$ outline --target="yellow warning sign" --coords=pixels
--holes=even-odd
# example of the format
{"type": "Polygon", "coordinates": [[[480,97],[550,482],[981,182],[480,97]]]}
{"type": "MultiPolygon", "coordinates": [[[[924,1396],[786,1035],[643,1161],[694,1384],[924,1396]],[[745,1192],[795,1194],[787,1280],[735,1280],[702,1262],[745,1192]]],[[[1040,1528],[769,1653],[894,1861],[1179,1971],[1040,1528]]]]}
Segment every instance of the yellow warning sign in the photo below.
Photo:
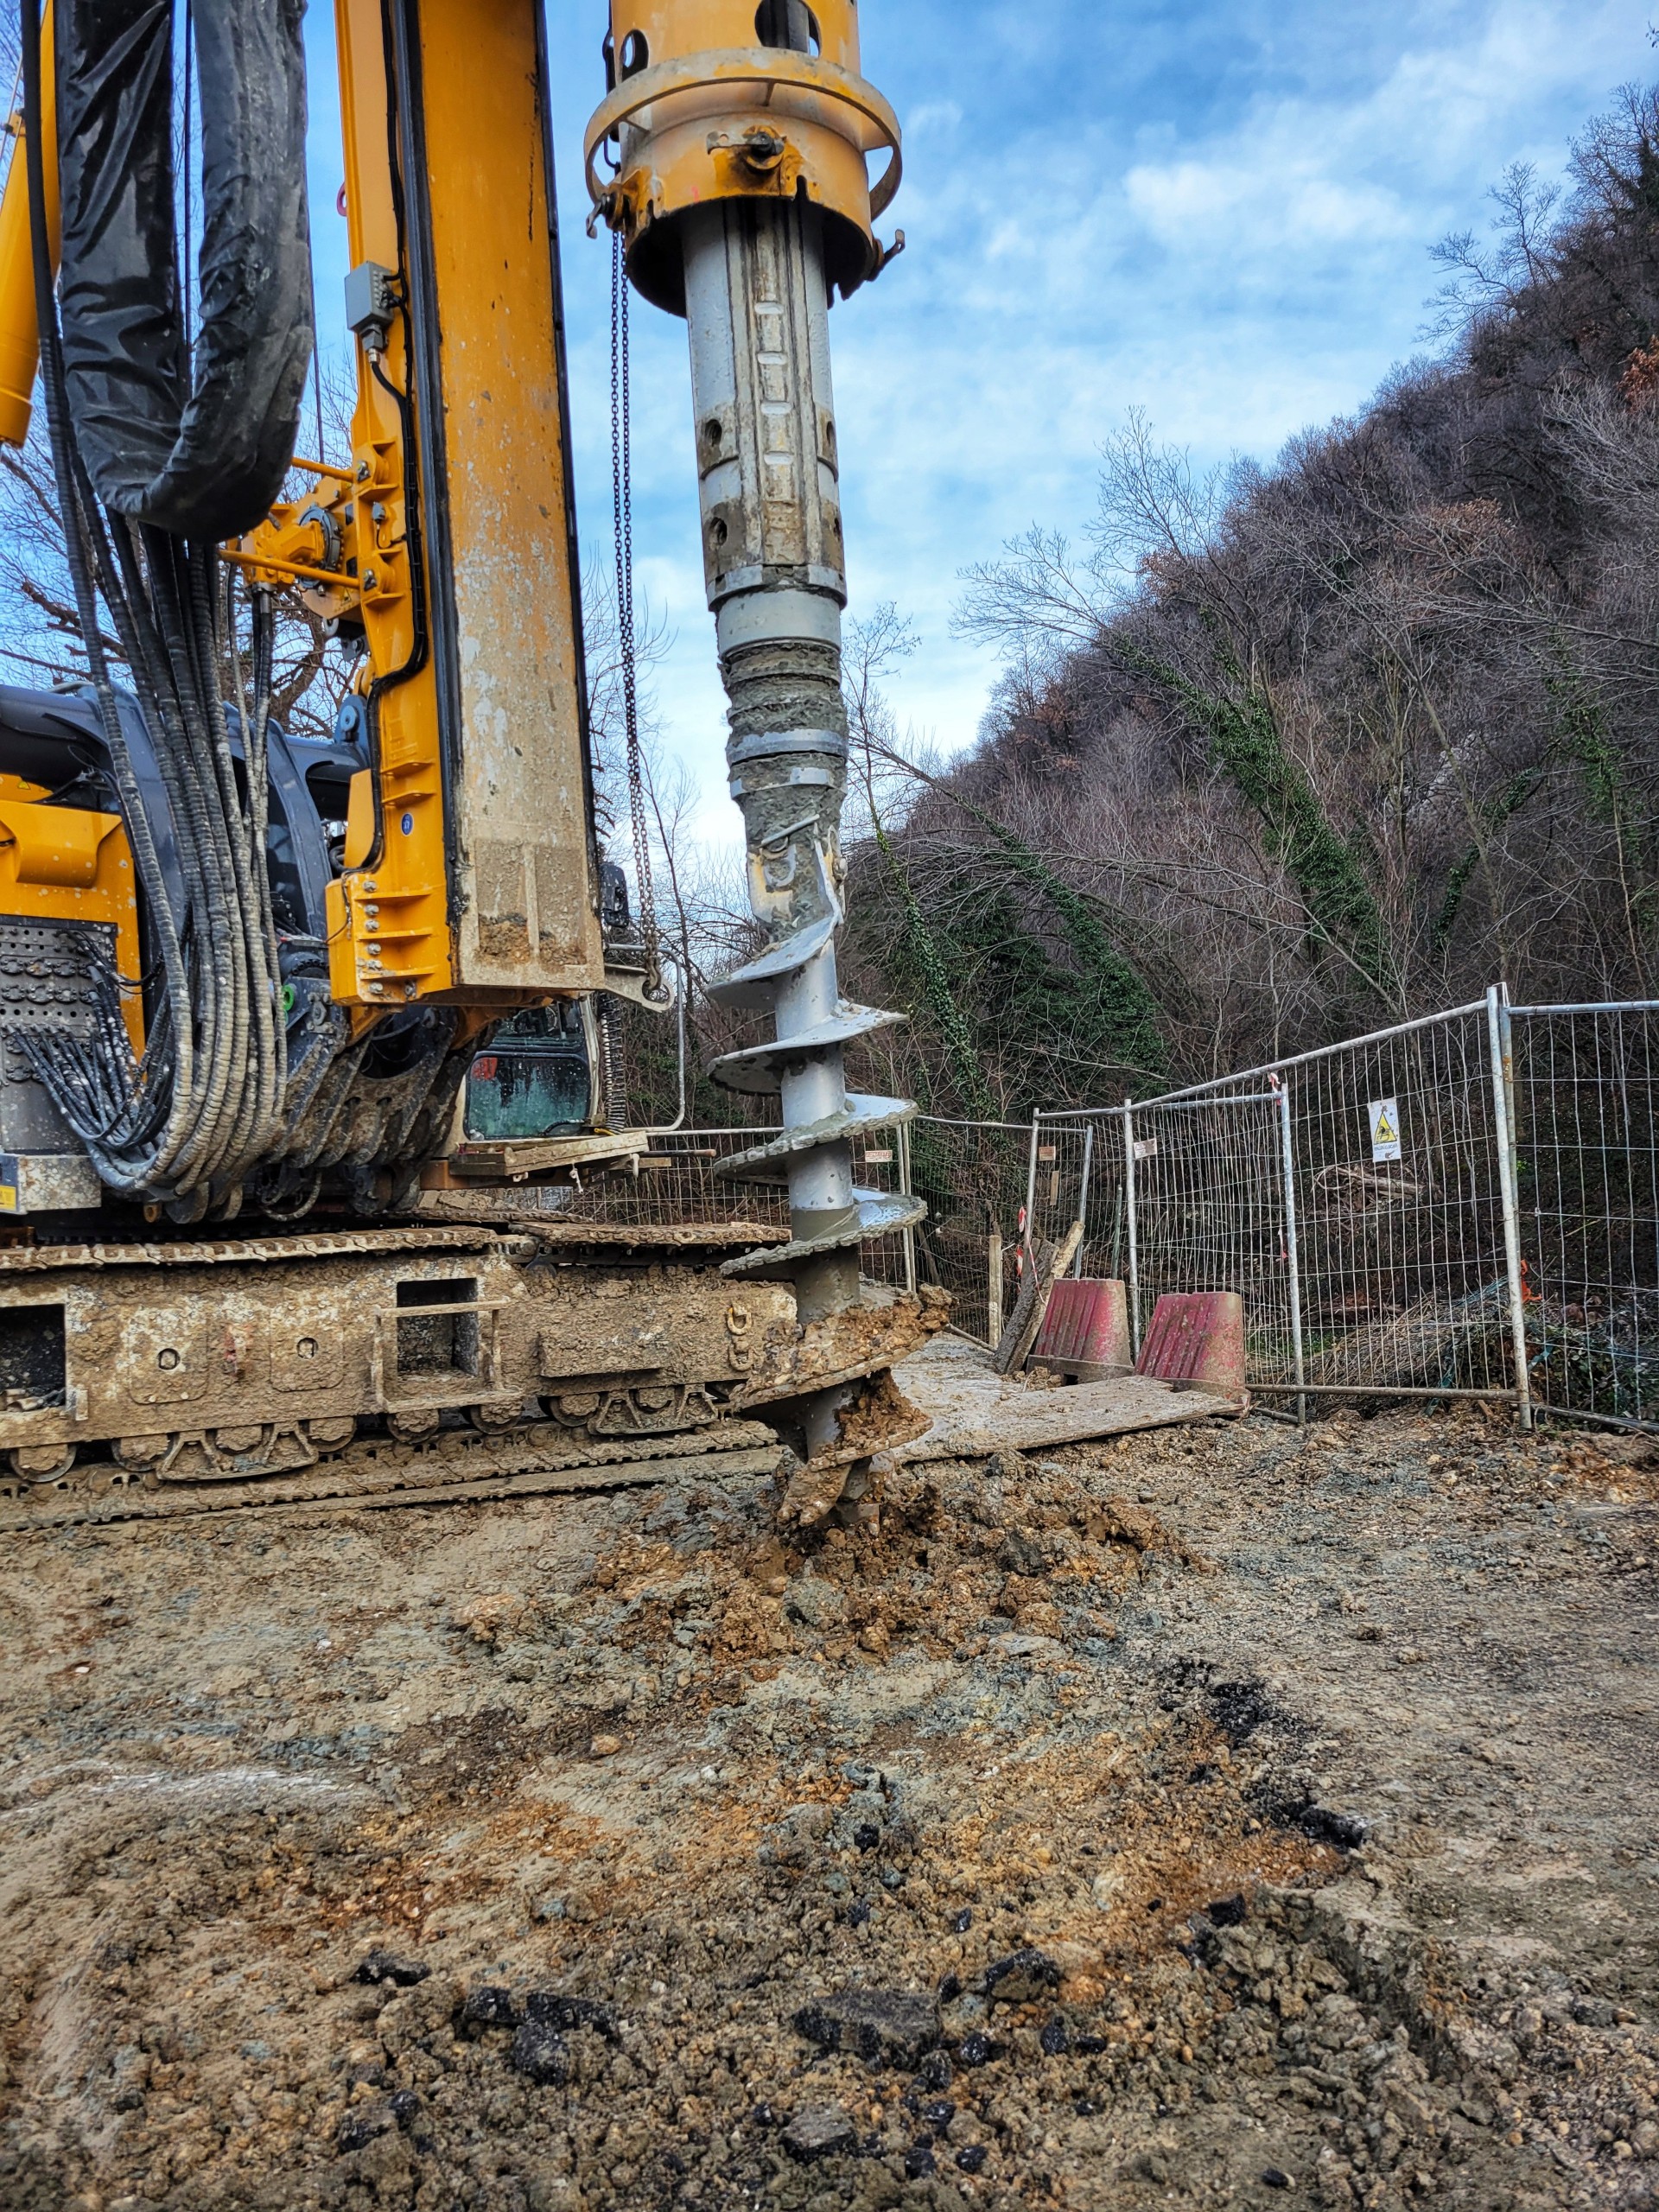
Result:
{"type": "Polygon", "coordinates": [[[1368,1109],[1373,1162],[1398,1161],[1403,1157],[1397,1099],[1370,1102],[1368,1109]]]}

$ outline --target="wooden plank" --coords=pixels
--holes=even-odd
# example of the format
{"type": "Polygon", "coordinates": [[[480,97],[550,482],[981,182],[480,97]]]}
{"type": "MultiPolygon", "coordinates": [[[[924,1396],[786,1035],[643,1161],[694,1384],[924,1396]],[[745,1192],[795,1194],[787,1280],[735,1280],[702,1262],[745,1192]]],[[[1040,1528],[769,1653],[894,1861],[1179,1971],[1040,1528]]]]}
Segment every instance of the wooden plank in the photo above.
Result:
{"type": "Polygon", "coordinates": [[[641,1132],[605,1135],[588,1135],[560,1139],[461,1144],[448,1156],[448,1165],[458,1179],[512,1179],[588,1165],[626,1161],[639,1156],[649,1148],[649,1141],[641,1132]]]}
{"type": "Polygon", "coordinates": [[[1229,1397],[1192,1389],[1175,1389],[1152,1378],[1131,1375],[1077,1387],[1046,1389],[997,1375],[983,1352],[960,1338],[942,1336],[894,1369],[895,1380],[907,1399],[931,1418],[930,1432],[894,1455],[905,1460],[985,1457],[1000,1449],[1041,1450],[1068,1443],[1198,1420],[1236,1415],[1249,1409],[1249,1396],[1229,1397]]]}
{"type": "Polygon", "coordinates": [[[1083,1236],[1083,1223],[1075,1221],[1058,1247],[1042,1242],[1037,1245],[1012,1317],[997,1345],[994,1363],[1000,1375],[1016,1374],[1023,1368],[1039,1333],[1056,1281],[1070,1266],[1083,1236]]]}

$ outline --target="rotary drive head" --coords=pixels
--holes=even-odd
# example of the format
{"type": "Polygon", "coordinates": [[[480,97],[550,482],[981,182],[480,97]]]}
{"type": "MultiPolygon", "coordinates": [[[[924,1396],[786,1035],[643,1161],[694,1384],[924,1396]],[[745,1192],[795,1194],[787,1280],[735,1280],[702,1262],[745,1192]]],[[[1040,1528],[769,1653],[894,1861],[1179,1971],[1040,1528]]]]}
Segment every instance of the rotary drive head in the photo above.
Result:
{"type": "Polygon", "coordinates": [[[632,282],[647,300],[677,315],[686,313],[681,221],[690,210],[722,200],[810,200],[822,212],[826,278],[844,297],[876,274],[903,243],[883,245],[874,226],[896,194],[901,172],[901,132],[892,106],[860,73],[856,0],[613,0],[606,54],[609,92],[586,131],[587,178],[594,215],[624,235],[632,282]],[[867,157],[886,152],[887,164],[872,186],[867,157]]]}

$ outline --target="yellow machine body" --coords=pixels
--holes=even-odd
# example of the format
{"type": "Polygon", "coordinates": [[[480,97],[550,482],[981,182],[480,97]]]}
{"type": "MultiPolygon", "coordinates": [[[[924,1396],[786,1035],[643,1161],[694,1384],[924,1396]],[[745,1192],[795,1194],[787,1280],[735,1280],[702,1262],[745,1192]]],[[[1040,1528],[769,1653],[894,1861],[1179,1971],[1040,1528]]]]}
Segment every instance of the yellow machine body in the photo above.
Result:
{"type": "Polygon", "coordinates": [[[439,996],[493,1001],[600,988],[604,976],[582,720],[581,643],[569,504],[556,253],[535,0],[461,0],[412,10],[407,85],[389,89],[379,0],[339,0],[336,15],[346,134],[346,198],[353,258],[395,270],[412,311],[394,320],[384,374],[406,393],[428,465],[441,469],[447,546],[423,528],[426,576],[415,578],[408,555],[410,465],[397,405],[362,358],[353,442],[359,584],[378,699],[378,759],[371,849],[351,855],[340,890],[334,995],[361,1003],[439,996]],[[404,122],[405,237],[399,239],[386,132],[389,96],[419,105],[404,122]],[[415,653],[415,588],[426,594],[427,664],[405,682],[388,681],[415,653]],[[435,379],[422,400],[410,340],[426,348],[435,379]],[[425,283],[412,282],[410,252],[428,257],[425,283]]]}
{"type": "Polygon", "coordinates": [[[353,799],[344,875],[330,894],[331,985],[336,1000],[364,1008],[437,1000],[495,1010],[553,994],[585,994],[604,984],[583,720],[580,619],[572,530],[557,273],[537,11],[531,0],[457,0],[403,12],[402,83],[388,84],[386,35],[379,0],[338,0],[336,13],[351,260],[390,272],[401,302],[372,354],[361,339],[351,469],[302,463],[316,485],[235,550],[241,565],[273,585],[298,586],[325,614],[361,610],[378,761],[353,799]],[[399,175],[389,155],[388,112],[402,119],[399,175]]]}
{"type": "MultiPolygon", "coordinates": [[[[461,0],[398,9],[401,38],[389,41],[380,0],[337,0],[336,21],[351,257],[387,271],[398,306],[375,357],[360,344],[350,468],[301,461],[315,487],[226,555],[273,588],[302,588],[325,613],[361,615],[376,761],[351,811],[356,831],[329,902],[331,987],[336,1000],[367,1011],[423,1001],[465,1003],[487,1014],[604,986],[563,382],[563,336],[540,16],[533,0],[461,0]],[[389,49],[403,82],[388,82],[389,49]]],[[[22,442],[39,352],[21,140],[0,206],[0,441],[22,442]]],[[[58,197],[48,56],[46,168],[54,221],[58,197]]]]}
{"type": "MultiPolygon", "coordinates": [[[[32,391],[39,363],[40,340],[29,218],[27,166],[21,116],[12,117],[9,126],[15,141],[0,207],[0,442],[20,448],[27,438],[32,416],[32,391]]],[[[42,10],[42,130],[47,216],[50,248],[55,264],[60,225],[54,73],[50,65],[53,30],[52,0],[48,0],[42,10]]]]}
{"type": "MultiPolygon", "coordinates": [[[[458,1007],[455,1045],[511,1010],[630,986],[604,962],[585,709],[542,0],[334,0],[358,378],[349,460],[295,461],[304,487],[223,556],[365,641],[357,672],[372,764],[352,780],[340,874],[326,886],[329,993],[362,1033],[422,1002],[458,1007]]],[[[258,1503],[502,1495],[704,1468],[760,1474],[779,1464],[775,1431],[842,1477],[921,1426],[886,1376],[944,1317],[914,1298],[813,1305],[791,1277],[791,1230],[739,1220],[565,1219],[526,1236],[500,1176],[575,1171],[564,1158],[429,1177],[455,1205],[420,1220],[362,1226],[343,1211],[291,1235],[275,1209],[240,1236],[213,1230],[135,1241],[129,1213],[115,1236],[69,1243],[20,1220],[0,1243],[0,1529],[258,1503]]],[[[683,214],[722,198],[822,209],[826,252],[811,268],[849,290],[881,265],[872,225],[898,182],[898,124],[859,72],[854,0],[786,1],[783,43],[769,46],[753,0],[614,0],[618,82],[588,140],[590,175],[639,275],[683,214]],[[593,168],[613,133],[622,166],[607,184],[593,168]],[[893,159],[872,191],[865,156],[886,146],[893,159]]],[[[13,938],[75,937],[66,922],[111,930],[130,1042],[144,1043],[133,846],[118,817],[53,802],[44,785],[0,775],[0,912],[13,938]]],[[[22,441],[37,352],[24,166],[15,160],[0,209],[0,440],[22,441]]],[[[0,1211],[42,1217],[104,1213],[90,1156],[29,1149],[0,1176],[0,1211]]],[[[84,945],[52,973],[27,941],[16,954],[27,979],[98,1015],[84,945]]],[[[638,1178],[638,1146],[601,1134],[582,1159],[638,1178]]],[[[909,1220],[841,1209],[838,1249],[909,1220]]],[[[842,1116],[842,1149],[899,1102],[861,1099],[842,1116]]],[[[49,111],[41,125],[49,186],[57,174],[49,111]]]]}
{"type": "Polygon", "coordinates": [[[135,1056],[143,1051],[144,1027],[139,982],[141,965],[132,860],[125,827],[118,815],[47,804],[48,791],[16,776],[0,774],[0,912],[26,922],[63,922],[105,926],[113,931],[117,969],[124,984],[122,1014],[135,1056]]]}
{"type": "Polygon", "coordinates": [[[810,16],[818,33],[817,51],[762,44],[753,0],[611,0],[611,51],[616,83],[588,125],[585,142],[588,186],[595,206],[627,241],[630,274],[644,296],[677,314],[684,312],[683,270],[672,232],[674,219],[711,200],[740,197],[791,200],[803,193],[824,213],[828,275],[845,294],[877,272],[888,255],[873,228],[899,187],[901,132],[892,105],[861,75],[856,0],[819,0],[810,16]],[[886,150],[890,159],[873,186],[867,156],[886,150]]]}

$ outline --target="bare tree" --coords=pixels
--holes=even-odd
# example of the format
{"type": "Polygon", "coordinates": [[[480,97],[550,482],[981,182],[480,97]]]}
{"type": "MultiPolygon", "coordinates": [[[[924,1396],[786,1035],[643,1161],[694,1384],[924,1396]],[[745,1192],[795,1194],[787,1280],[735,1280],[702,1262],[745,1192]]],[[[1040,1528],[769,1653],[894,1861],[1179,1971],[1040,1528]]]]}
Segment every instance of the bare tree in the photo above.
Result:
{"type": "MultiPolygon", "coordinates": [[[[66,563],[63,533],[42,410],[37,407],[23,448],[0,448],[0,669],[10,680],[26,684],[73,685],[86,680],[86,660],[66,563]]],[[[351,683],[352,664],[334,645],[334,626],[306,607],[298,594],[278,594],[272,713],[278,722],[295,734],[324,738],[331,733],[339,705],[351,683]]],[[[350,454],[353,396],[349,377],[339,368],[322,372],[321,406],[328,451],[309,458],[340,461],[350,454]]],[[[105,653],[118,675],[125,656],[112,629],[101,634],[105,653]]],[[[315,480],[296,468],[283,488],[283,499],[302,498],[315,480]]],[[[237,645],[246,655],[248,616],[245,594],[240,594],[237,645]]],[[[235,694],[234,671],[227,664],[224,676],[227,696],[235,694]]]]}
{"type": "MultiPolygon", "coordinates": [[[[1659,976],[1659,241],[1653,221],[1659,93],[1634,87],[1580,140],[1564,194],[1516,167],[1496,190],[1493,236],[1444,242],[1446,352],[1402,369],[1359,417],[1294,440],[1274,467],[1199,471],[1136,415],[1103,444],[1095,518],[1077,546],[1041,524],[963,575],[958,631],[998,648],[1004,667],[980,741],[893,822],[896,855],[931,923],[981,946],[986,975],[1009,975],[978,923],[993,905],[1011,944],[1023,934],[1058,957],[1053,899],[1009,899],[1001,836],[1014,836],[1084,903],[1153,995],[1173,1070],[1195,1074],[1471,995],[1499,973],[1532,996],[1647,994],[1659,976]]],[[[979,1054],[1011,1103],[1025,1078],[994,1026],[994,1001],[963,974],[979,1054]]],[[[1065,1039],[1049,1038],[1044,1080],[1066,1082],[1065,1039]]],[[[861,928],[866,957],[887,957],[861,928]]]]}

